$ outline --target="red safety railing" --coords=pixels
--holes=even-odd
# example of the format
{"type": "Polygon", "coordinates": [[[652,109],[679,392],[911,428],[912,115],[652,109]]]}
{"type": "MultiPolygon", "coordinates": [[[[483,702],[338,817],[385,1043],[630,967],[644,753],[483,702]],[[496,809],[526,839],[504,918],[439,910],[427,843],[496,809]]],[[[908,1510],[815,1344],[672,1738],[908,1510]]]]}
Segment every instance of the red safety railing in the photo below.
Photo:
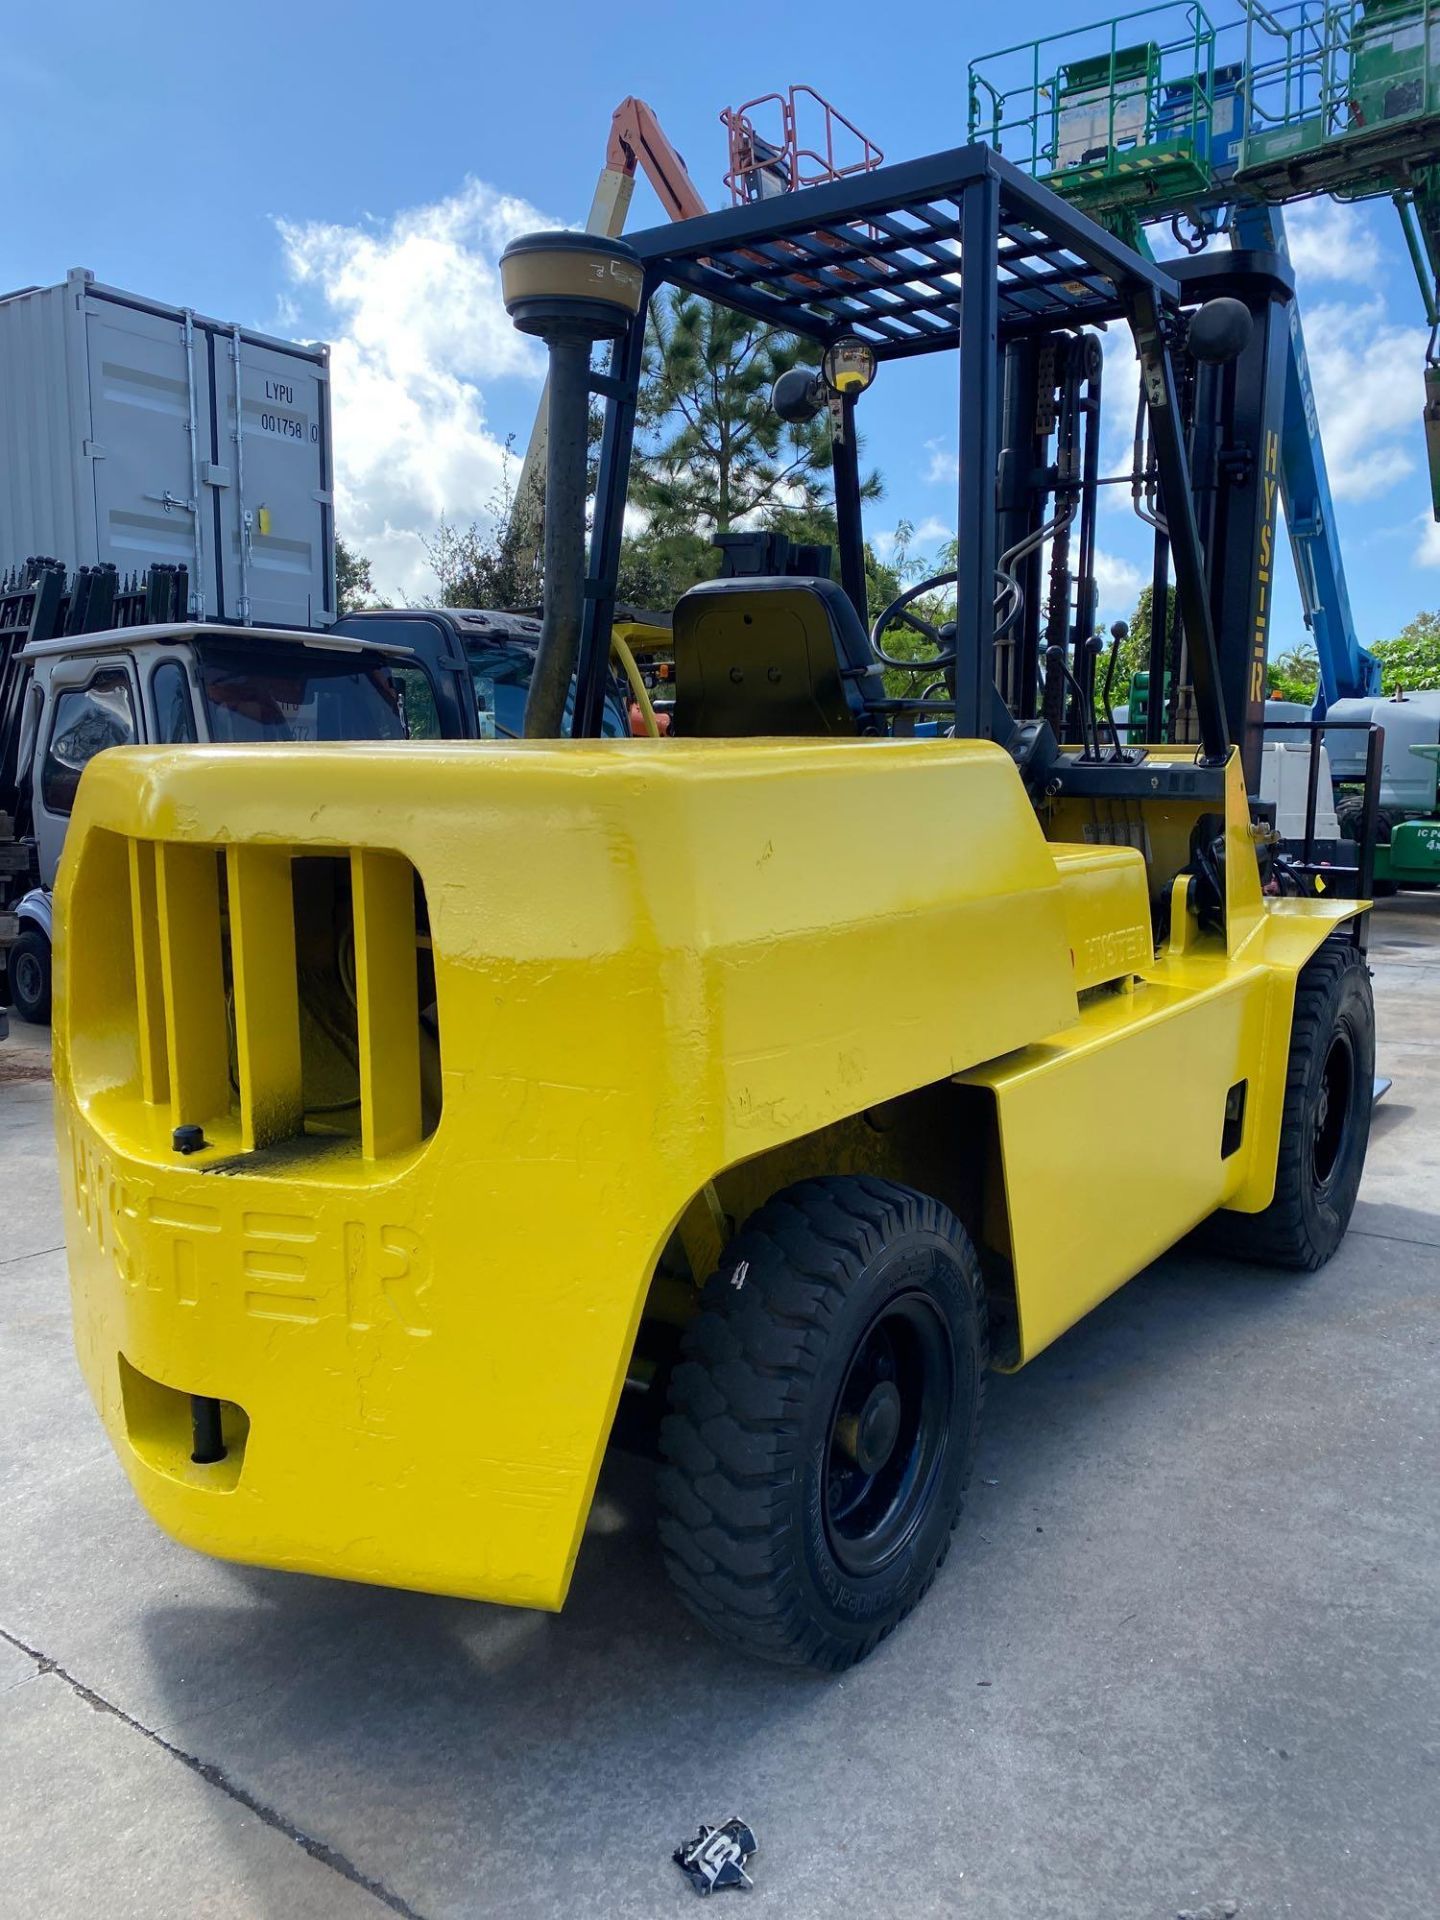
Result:
{"type": "Polygon", "coordinates": [[[784,92],[774,92],[720,112],[729,140],[729,166],[723,180],[735,204],[745,204],[874,169],[883,162],[883,151],[837,109],[809,86],[792,86],[784,92]]]}

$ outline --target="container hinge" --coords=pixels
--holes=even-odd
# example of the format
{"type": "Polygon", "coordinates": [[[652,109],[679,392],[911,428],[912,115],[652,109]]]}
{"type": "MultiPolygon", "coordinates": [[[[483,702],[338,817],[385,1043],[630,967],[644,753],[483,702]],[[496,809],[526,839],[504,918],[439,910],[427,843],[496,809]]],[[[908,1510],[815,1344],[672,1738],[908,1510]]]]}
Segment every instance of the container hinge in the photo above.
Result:
{"type": "Polygon", "coordinates": [[[241,514],[241,590],[238,600],[238,616],[242,624],[248,624],[251,616],[251,602],[248,590],[248,564],[252,557],[255,526],[255,513],[246,508],[241,514]]]}
{"type": "Polygon", "coordinates": [[[100,459],[106,457],[106,451],[103,445],[93,440],[87,439],[82,442],[82,452],[84,457],[92,459],[100,459]]]}
{"type": "Polygon", "coordinates": [[[197,505],[200,494],[200,469],[197,388],[195,366],[195,316],[188,307],[183,314],[183,333],[186,369],[187,397],[187,434],[192,498],[187,502],[174,502],[167,489],[162,502],[168,514],[176,503],[192,514],[193,564],[190,570],[191,618],[204,618],[205,563],[203,521],[197,505]]]}
{"type": "Polygon", "coordinates": [[[231,328],[230,351],[234,397],[234,421],[232,433],[236,486],[236,505],[240,518],[239,569],[237,607],[240,623],[248,624],[251,617],[251,601],[249,591],[249,573],[254,524],[253,512],[246,506],[245,489],[242,341],[241,329],[236,325],[231,328]]]}

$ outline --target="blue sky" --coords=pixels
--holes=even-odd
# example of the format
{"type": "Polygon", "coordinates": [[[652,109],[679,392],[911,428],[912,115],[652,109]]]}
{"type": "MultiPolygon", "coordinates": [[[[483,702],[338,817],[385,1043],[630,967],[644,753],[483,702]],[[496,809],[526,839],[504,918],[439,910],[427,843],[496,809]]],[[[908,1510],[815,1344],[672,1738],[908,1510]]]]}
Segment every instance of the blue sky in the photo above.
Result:
{"type": "MultiPolygon", "coordinates": [[[[265,12],[64,0],[9,13],[0,46],[7,195],[0,278],[6,286],[48,282],[83,264],[105,281],[230,319],[333,341],[341,527],[373,555],[380,584],[400,595],[430,586],[420,540],[443,511],[462,523],[481,514],[496,488],[505,435],[527,436],[541,373],[535,351],[511,332],[499,304],[493,262],[508,235],[530,225],[584,219],[615,103],[632,92],[652,103],[710,203],[720,205],[724,147],[719,108],[801,80],[827,94],[895,160],[964,140],[966,61],[995,45],[997,17],[1032,35],[1073,26],[1073,11],[1044,0],[1017,14],[913,0],[903,16],[855,0],[759,11],[642,4],[613,9],[536,0],[524,5],[322,3],[265,12]]],[[[1326,202],[1295,217],[1292,230],[1319,408],[1337,492],[1353,601],[1362,638],[1382,637],[1440,598],[1440,541],[1429,521],[1420,420],[1423,325],[1396,218],[1388,206],[1344,210],[1326,202]]],[[[867,406],[868,453],[887,483],[869,524],[877,536],[908,518],[931,549],[954,529],[954,372],[937,361],[892,369],[867,406]]],[[[1146,552],[1139,528],[1118,500],[1101,521],[1105,619],[1129,613],[1146,552]]],[[[1292,592],[1279,598],[1272,651],[1301,637],[1292,592]]],[[[642,186],[630,225],[651,224],[660,209],[642,186]]],[[[1127,353],[1109,356],[1117,389],[1131,380],[1127,353]]]]}

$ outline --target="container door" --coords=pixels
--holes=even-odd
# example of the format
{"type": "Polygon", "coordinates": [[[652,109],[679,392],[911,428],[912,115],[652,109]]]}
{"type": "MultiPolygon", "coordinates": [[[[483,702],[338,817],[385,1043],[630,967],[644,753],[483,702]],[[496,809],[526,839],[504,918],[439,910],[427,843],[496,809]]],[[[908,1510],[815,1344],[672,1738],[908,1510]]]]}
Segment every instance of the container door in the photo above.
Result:
{"type": "Polygon", "coordinates": [[[198,461],[192,458],[192,404],[197,431],[204,422],[195,450],[208,449],[208,387],[203,350],[194,354],[193,381],[187,361],[185,327],[180,320],[91,297],[86,308],[86,341],[89,370],[98,561],[113,563],[123,575],[158,562],[186,565],[190,571],[193,611],[201,611],[194,596],[203,593],[205,614],[215,614],[213,587],[206,578],[204,530],[197,513],[198,461]]]}
{"type": "Polygon", "coordinates": [[[223,568],[230,616],[258,625],[317,625],[333,619],[333,559],[329,475],[327,369],[322,365],[241,336],[239,347],[241,442],[235,443],[235,337],[218,331],[213,338],[217,389],[222,396],[218,460],[228,465],[229,484],[223,504],[224,534],[223,568]]]}

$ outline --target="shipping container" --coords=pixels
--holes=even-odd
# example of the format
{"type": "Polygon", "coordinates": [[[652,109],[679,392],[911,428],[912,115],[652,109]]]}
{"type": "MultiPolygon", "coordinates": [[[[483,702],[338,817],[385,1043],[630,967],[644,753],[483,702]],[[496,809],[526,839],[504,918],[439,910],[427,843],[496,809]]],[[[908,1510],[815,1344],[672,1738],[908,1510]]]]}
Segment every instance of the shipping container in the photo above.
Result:
{"type": "Polygon", "coordinates": [[[0,567],[43,553],[74,567],[112,562],[123,576],[159,561],[188,566],[192,617],[264,625],[322,625],[335,618],[330,400],[327,346],[293,344],[99,284],[88,270],[74,269],[60,286],[26,289],[0,299],[0,567]]]}

